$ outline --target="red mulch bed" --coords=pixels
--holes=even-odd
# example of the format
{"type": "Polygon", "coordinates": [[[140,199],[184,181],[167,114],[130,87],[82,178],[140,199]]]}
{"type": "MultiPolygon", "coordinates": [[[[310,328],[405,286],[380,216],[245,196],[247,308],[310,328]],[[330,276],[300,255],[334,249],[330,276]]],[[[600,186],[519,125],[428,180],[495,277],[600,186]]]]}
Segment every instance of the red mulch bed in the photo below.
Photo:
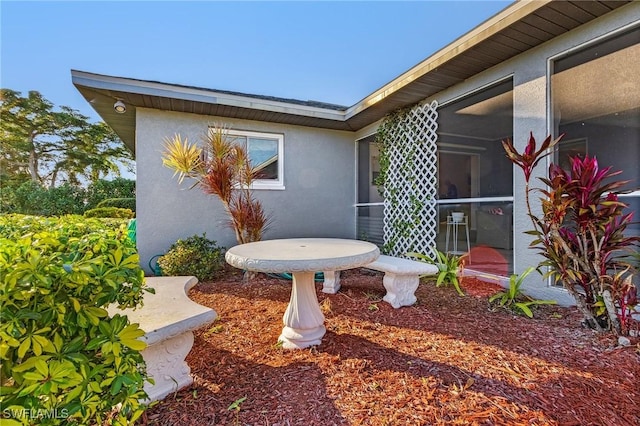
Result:
{"type": "Polygon", "coordinates": [[[187,359],[195,379],[194,385],[170,396],[148,410],[142,423],[153,425],[568,425],[640,425],[640,344],[634,338],[630,347],[618,347],[613,336],[600,336],[581,326],[581,317],[574,308],[544,306],[537,309],[533,320],[502,310],[489,309],[488,299],[499,287],[471,278],[463,278],[464,297],[459,297],[451,286],[436,288],[433,282],[423,282],[416,293],[418,301],[414,306],[395,309],[381,300],[384,294],[381,275],[365,270],[343,271],[341,291],[334,295],[323,294],[319,282],[316,291],[325,316],[327,331],[321,345],[303,350],[285,350],[277,345],[290,292],[290,282],[260,274],[250,283],[242,283],[241,275],[233,270],[217,281],[198,284],[190,293],[191,299],[215,309],[220,317],[214,324],[195,333],[195,344],[187,359]],[[229,409],[237,401],[237,409],[229,409]]]}

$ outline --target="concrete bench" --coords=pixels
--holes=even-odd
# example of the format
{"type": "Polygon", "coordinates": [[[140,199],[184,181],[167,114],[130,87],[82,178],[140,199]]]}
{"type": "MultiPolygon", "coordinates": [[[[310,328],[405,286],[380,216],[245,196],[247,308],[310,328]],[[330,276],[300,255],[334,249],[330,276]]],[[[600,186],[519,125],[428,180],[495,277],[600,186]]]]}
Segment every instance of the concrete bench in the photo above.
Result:
{"type": "Polygon", "coordinates": [[[141,353],[146,363],[148,375],[154,379],[155,384],[145,383],[145,389],[149,398],[148,402],[163,399],[168,395],[191,384],[193,380],[190,374],[190,369],[185,360],[194,343],[193,330],[213,322],[217,315],[213,309],[200,305],[188,298],[187,293],[199,281],[194,277],[177,276],[179,277],[146,277],[148,286],[155,289],[155,294],[145,293],[143,297],[144,305],[140,310],[120,310],[116,307],[111,307],[107,310],[112,315],[116,313],[126,314],[131,322],[140,324],[140,328],[146,332],[142,339],[149,345],[141,353]]]}
{"type": "MultiPolygon", "coordinates": [[[[415,292],[418,287],[420,276],[425,275],[435,275],[439,272],[437,266],[435,265],[413,260],[389,256],[385,255],[381,255],[377,260],[363,267],[384,272],[383,283],[386,293],[383,299],[395,308],[413,305],[416,301],[415,292]]],[[[335,294],[340,287],[339,271],[324,271],[325,280],[322,291],[326,293],[335,294]]]]}

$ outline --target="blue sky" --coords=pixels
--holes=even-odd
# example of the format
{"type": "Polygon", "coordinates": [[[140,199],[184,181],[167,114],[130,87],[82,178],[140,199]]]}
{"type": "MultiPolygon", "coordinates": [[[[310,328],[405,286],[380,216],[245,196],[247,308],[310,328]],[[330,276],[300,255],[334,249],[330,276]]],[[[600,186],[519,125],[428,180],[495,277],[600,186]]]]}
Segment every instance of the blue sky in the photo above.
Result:
{"type": "Polygon", "coordinates": [[[349,1],[295,2],[149,1],[131,2],[117,1],[17,2],[0,0],[1,50],[0,86],[26,93],[30,90],[37,90],[56,106],[67,105],[97,121],[97,116],[71,83],[70,69],[102,74],[256,94],[352,105],[509,5],[511,1],[435,1],[391,2],[349,1]]]}

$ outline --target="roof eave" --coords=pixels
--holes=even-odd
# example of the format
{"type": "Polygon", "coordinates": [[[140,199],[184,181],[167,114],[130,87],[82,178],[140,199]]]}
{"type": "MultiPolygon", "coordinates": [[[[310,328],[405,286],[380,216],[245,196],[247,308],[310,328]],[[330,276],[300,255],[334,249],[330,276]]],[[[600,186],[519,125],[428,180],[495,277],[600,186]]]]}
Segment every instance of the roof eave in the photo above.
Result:
{"type": "MultiPolygon", "coordinates": [[[[193,88],[163,83],[97,74],[72,69],[72,83],[92,106],[105,122],[111,125],[127,146],[135,152],[135,122],[136,108],[154,108],[150,104],[165,101],[169,107],[160,109],[183,112],[194,110],[193,105],[204,105],[230,108],[236,111],[259,111],[280,117],[279,122],[294,124],[296,120],[287,120],[286,117],[304,117],[337,129],[350,130],[345,121],[346,106],[343,110],[296,104],[282,101],[249,96],[245,96],[206,89],[193,88]],[[121,99],[127,106],[127,111],[123,114],[114,113],[112,104],[121,99]]],[[[251,115],[239,113],[235,115],[239,118],[251,119],[251,115]]]]}
{"type": "Polygon", "coordinates": [[[104,120],[109,124],[131,149],[135,148],[135,120],[136,108],[147,108],[233,118],[338,130],[357,131],[376,122],[392,111],[413,105],[492,67],[510,59],[617,8],[634,3],[630,0],[622,1],[564,2],[549,0],[521,0],[514,3],[349,108],[334,105],[220,91],[134,79],[108,76],[72,70],[73,83],[104,120]],[[115,99],[121,99],[129,106],[126,114],[117,114],[112,110],[115,99]]]}
{"type": "Polygon", "coordinates": [[[436,70],[445,63],[477,45],[526,16],[543,7],[553,0],[536,0],[534,1],[519,1],[510,5],[469,32],[450,43],[396,78],[349,108],[346,115],[347,119],[384,100],[428,73],[436,70]]]}

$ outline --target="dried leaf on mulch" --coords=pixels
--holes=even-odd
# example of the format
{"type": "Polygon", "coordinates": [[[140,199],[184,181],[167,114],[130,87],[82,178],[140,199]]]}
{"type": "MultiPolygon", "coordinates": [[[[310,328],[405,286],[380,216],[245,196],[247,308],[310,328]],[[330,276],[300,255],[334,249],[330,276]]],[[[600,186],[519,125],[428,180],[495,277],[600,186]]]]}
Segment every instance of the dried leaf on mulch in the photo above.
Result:
{"type": "Polygon", "coordinates": [[[263,275],[245,284],[240,273],[231,271],[217,281],[198,284],[190,293],[192,300],[215,309],[219,316],[215,323],[196,332],[194,346],[187,358],[195,384],[170,396],[147,411],[144,422],[150,425],[563,425],[640,425],[640,345],[635,338],[631,347],[616,347],[614,337],[597,335],[581,326],[581,317],[575,309],[541,305],[532,320],[504,310],[490,310],[487,298],[500,287],[467,277],[462,280],[465,297],[459,297],[452,287],[435,287],[434,282],[422,282],[416,293],[418,301],[414,306],[395,309],[383,301],[382,274],[358,269],[342,272],[342,289],[335,295],[324,294],[317,283],[317,295],[326,319],[327,332],[321,345],[303,350],[284,350],[276,343],[282,329],[282,317],[290,296],[291,282],[263,275]]]}

